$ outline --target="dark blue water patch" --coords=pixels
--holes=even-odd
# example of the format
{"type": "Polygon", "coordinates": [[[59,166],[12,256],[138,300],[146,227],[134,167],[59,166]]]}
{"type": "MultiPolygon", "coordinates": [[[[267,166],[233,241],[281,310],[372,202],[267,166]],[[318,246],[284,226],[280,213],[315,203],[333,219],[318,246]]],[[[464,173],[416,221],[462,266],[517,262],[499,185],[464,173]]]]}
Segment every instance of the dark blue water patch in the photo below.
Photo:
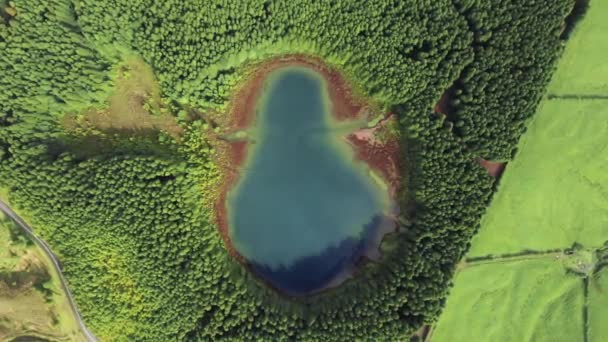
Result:
{"type": "Polygon", "coordinates": [[[333,280],[342,275],[348,278],[349,274],[344,274],[346,270],[353,269],[358,260],[365,255],[365,251],[376,246],[370,246],[376,239],[376,233],[380,230],[380,226],[386,223],[386,217],[377,214],[369,224],[365,225],[363,236],[346,238],[336,246],[331,246],[318,255],[301,258],[296,261],[288,268],[282,267],[274,268],[270,266],[253,262],[249,263],[252,270],[276,289],[284,293],[297,296],[310,294],[325,289],[333,280]]]}

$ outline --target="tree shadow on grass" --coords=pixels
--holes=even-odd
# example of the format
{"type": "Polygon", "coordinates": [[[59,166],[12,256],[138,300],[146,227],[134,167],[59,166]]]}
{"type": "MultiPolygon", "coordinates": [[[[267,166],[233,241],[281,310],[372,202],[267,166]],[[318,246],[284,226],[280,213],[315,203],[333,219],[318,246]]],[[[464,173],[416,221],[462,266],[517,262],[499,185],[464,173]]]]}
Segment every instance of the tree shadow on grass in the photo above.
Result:
{"type": "Polygon", "coordinates": [[[167,145],[160,143],[159,139],[160,135],[158,131],[148,130],[114,129],[110,129],[101,134],[93,134],[80,136],[76,135],[68,135],[43,142],[47,147],[47,154],[52,159],[57,159],[62,153],[68,153],[74,156],[76,160],[84,160],[89,158],[98,157],[124,155],[156,156],[162,159],[175,159],[176,153],[174,149],[167,145]]]}
{"type": "Polygon", "coordinates": [[[492,254],[483,256],[467,258],[465,262],[475,262],[493,260],[498,259],[505,259],[519,257],[523,256],[540,255],[544,254],[555,253],[563,251],[563,249],[536,250],[526,249],[519,252],[513,253],[507,253],[495,255],[492,254]]]}
{"type": "Polygon", "coordinates": [[[576,0],[573,8],[569,15],[565,19],[565,27],[561,34],[560,38],[563,40],[569,39],[572,33],[576,27],[579,22],[583,19],[589,7],[590,0],[576,0]]]}

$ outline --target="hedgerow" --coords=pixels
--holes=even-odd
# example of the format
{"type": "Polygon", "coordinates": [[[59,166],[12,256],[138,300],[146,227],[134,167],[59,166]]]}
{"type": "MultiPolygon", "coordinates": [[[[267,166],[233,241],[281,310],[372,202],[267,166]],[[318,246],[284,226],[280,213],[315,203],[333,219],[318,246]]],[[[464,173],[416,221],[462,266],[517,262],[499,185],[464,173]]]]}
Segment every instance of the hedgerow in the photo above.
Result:
{"type": "Polygon", "coordinates": [[[434,1],[289,1],[15,0],[2,5],[0,27],[0,185],[9,189],[11,204],[31,217],[39,235],[48,241],[63,262],[64,270],[86,322],[101,340],[116,341],[226,340],[241,341],[403,341],[423,324],[434,321],[442,309],[457,261],[464,255],[494,188],[494,182],[476,162],[477,157],[505,160],[511,158],[516,143],[539,100],[561,50],[560,28],[573,4],[571,0],[551,2],[438,0],[434,1]],[[359,91],[398,115],[407,170],[401,232],[386,237],[382,262],[367,265],[357,277],[334,290],[303,298],[288,298],[264,286],[228,255],[214,222],[212,198],[221,175],[211,134],[202,120],[186,116],[187,110],[222,112],[249,64],[284,54],[305,54],[318,57],[340,70],[359,91]],[[152,67],[162,90],[163,101],[185,130],[180,138],[156,130],[137,131],[66,127],[65,116],[108,107],[108,99],[120,78],[117,65],[136,54],[152,67]],[[432,111],[442,94],[454,84],[454,111],[448,119],[432,111]]]}

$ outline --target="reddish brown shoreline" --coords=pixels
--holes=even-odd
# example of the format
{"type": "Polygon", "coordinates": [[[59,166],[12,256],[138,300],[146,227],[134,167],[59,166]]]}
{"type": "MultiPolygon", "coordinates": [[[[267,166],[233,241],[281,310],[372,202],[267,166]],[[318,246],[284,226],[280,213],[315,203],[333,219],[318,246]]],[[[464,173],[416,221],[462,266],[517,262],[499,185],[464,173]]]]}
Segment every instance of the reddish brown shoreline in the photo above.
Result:
{"type": "MultiPolygon", "coordinates": [[[[370,107],[369,101],[356,96],[346,80],[339,71],[328,66],[320,59],[314,56],[296,55],[288,55],[279,57],[263,62],[250,65],[246,77],[238,89],[234,93],[231,99],[227,117],[223,121],[228,121],[222,124],[228,128],[228,133],[249,129],[255,120],[256,104],[268,73],[282,67],[293,66],[304,66],[312,69],[322,75],[327,83],[332,112],[337,121],[364,119],[366,114],[365,109],[370,107]]],[[[248,141],[218,141],[218,149],[220,157],[218,161],[222,172],[221,187],[215,203],[216,218],[220,234],[230,255],[247,266],[246,259],[235,250],[229,235],[228,211],[226,201],[228,193],[237,183],[239,175],[238,169],[244,164],[247,155],[248,141]]],[[[381,144],[375,139],[359,139],[352,133],[347,138],[353,149],[358,160],[366,162],[372,170],[376,171],[385,179],[391,190],[389,194],[393,197],[400,183],[399,166],[399,142],[395,139],[389,139],[381,144]]]]}
{"type": "MultiPolygon", "coordinates": [[[[370,169],[378,173],[386,183],[389,189],[389,195],[391,199],[396,199],[401,182],[401,173],[403,162],[399,141],[393,137],[382,141],[376,138],[363,138],[355,134],[351,134],[346,138],[353,148],[357,160],[366,162],[370,169]]],[[[374,130],[382,129],[392,120],[396,120],[395,115],[391,115],[386,119],[382,121],[374,130]]]]}
{"type": "Polygon", "coordinates": [[[240,262],[245,263],[244,257],[237,252],[232,243],[229,234],[228,215],[226,201],[228,193],[233,186],[238,180],[238,168],[245,161],[247,150],[247,141],[239,141],[237,142],[225,142],[219,146],[220,154],[227,157],[221,159],[219,164],[222,170],[222,175],[221,186],[218,197],[215,203],[215,214],[219,232],[230,255],[240,262]]]}

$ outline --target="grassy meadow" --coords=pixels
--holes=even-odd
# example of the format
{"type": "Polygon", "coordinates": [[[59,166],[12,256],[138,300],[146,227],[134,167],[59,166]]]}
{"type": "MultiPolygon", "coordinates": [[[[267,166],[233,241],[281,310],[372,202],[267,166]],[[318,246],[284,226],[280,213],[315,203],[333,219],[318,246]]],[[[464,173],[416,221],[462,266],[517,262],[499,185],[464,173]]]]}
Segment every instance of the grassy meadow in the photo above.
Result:
{"type": "Polygon", "coordinates": [[[541,259],[476,265],[470,265],[457,275],[456,286],[450,295],[445,312],[432,335],[432,341],[468,342],[475,341],[580,341],[583,336],[583,318],[581,314],[584,305],[583,286],[579,278],[575,276],[565,277],[561,263],[553,255],[541,259]]]}
{"type": "Polygon", "coordinates": [[[588,303],[589,317],[588,327],[589,333],[589,342],[599,342],[608,341],[608,324],[606,324],[608,317],[608,269],[604,269],[603,271],[597,274],[594,278],[590,280],[589,285],[588,303]]]}
{"type": "Polygon", "coordinates": [[[62,291],[58,278],[45,255],[37,246],[21,233],[14,223],[0,213],[0,341],[7,341],[20,336],[34,336],[55,341],[85,341],[81,335],[66,297],[62,291]]]}
{"type": "Polygon", "coordinates": [[[549,89],[549,94],[553,96],[582,96],[587,98],[600,97],[608,98],[608,65],[606,55],[608,51],[608,40],[606,36],[608,29],[608,20],[605,19],[608,12],[608,0],[589,0],[589,9],[585,17],[578,25],[574,34],[568,42],[568,47],[559,63],[557,72],[549,89]]]}
{"type": "Polygon", "coordinates": [[[509,164],[500,184],[499,190],[482,221],[482,228],[473,241],[468,257],[516,253],[526,250],[544,250],[569,247],[576,241],[588,247],[599,247],[608,237],[608,158],[600,158],[608,155],[608,100],[546,100],[519,145],[520,151],[514,161],[509,164]]]}
{"type": "Polygon", "coordinates": [[[608,1],[592,0],[588,13],[572,35],[546,98],[519,144],[519,153],[508,166],[500,182],[499,189],[482,221],[481,231],[474,239],[466,260],[461,264],[444,312],[426,340],[436,342],[481,341],[505,342],[570,341],[600,342],[608,339],[608,267],[598,267],[598,252],[608,239],[608,66],[606,62],[608,22],[602,17],[608,10],[608,1]],[[580,244],[580,251],[568,249],[575,243],[580,244]]]}

